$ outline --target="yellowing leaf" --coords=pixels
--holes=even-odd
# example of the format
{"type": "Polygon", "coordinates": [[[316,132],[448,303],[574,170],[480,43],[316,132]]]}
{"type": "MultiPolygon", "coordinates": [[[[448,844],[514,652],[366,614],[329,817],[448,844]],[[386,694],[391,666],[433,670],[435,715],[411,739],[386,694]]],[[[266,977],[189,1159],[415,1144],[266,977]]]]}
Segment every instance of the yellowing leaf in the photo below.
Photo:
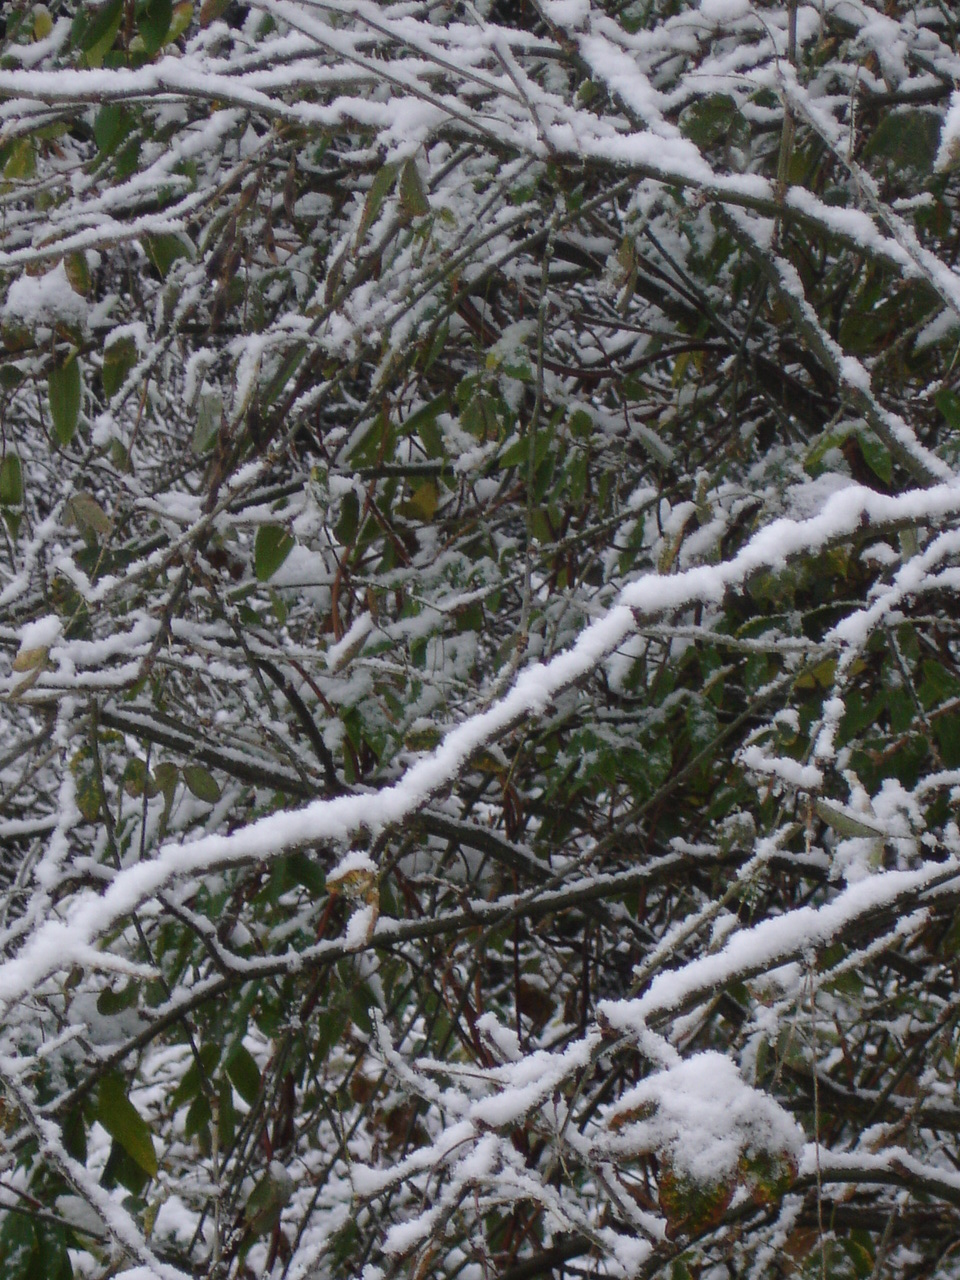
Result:
{"type": "Polygon", "coordinates": [[[78,528],[82,533],[106,536],[112,528],[112,521],[97,501],[90,495],[84,492],[80,492],[71,496],[64,508],[64,522],[78,528]]]}
{"type": "Polygon", "coordinates": [[[439,503],[439,494],[436,484],[431,480],[422,483],[416,488],[407,505],[426,522],[430,522],[436,513],[439,503]]]}
{"type": "Polygon", "coordinates": [[[668,1222],[668,1233],[672,1237],[681,1232],[696,1234],[719,1223],[729,1206],[736,1188],[735,1179],[702,1184],[674,1170],[668,1161],[664,1160],[658,1190],[659,1204],[668,1222]]]}
{"type": "Polygon", "coordinates": [[[53,21],[49,9],[44,4],[39,4],[34,7],[33,15],[34,19],[33,30],[34,39],[39,42],[50,35],[53,29],[53,21]]]}
{"type": "Polygon", "coordinates": [[[64,259],[64,270],[70,285],[76,293],[85,296],[90,292],[92,282],[86,255],[82,252],[76,252],[67,255],[64,259]]]}
{"type": "Polygon", "coordinates": [[[357,900],[368,897],[376,883],[376,876],[374,872],[367,869],[355,869],[347,871],[340,875],[333,872],[326,878],[326,889],[332,895],[339,895],[350,900],[357,900]]]}
{"type": "Polygon", "coordinates": [[[844,807],[826,801],[818,797],[813,804],[819,817],[842,837],[846,838],[855,837],[883,837],[883,832],[879,827],[852,813],[844,807]]]}
{"type": "Polygon", "coordinates": [[[228,6],[230,0],[203,0],[200,11],[199,19],[201,28],[205,28],[222,16],[228,6]]]}
{"type": "Polygon", "coordinates": [[[50,649],[46,646],[39,646],[20,650],[14,659],[12,666],[13,672],[20,673],[41,668],[46,661],[50,649]]]}
{"type": "Polygon", "coordinates": [[[426,727],[411,730],[407,734],[403,743],[409,751],[428,751],[433,749],[441,742],[442,735],[439,729],[432,727],[426,727]]]}
{"type": "Polygon", "coordinates": [[[35,171],[35,153],[32,138],[24,137],[13,143],[3,169],[4,176],[8,179],[15,181],[22,181],[31,178],[35,171]]]}
{"type": "Polygon", "coordinates": [[[168,44],[179,38],[188,28],[193,18],[194,6],[192,0],[184,0],[174,6],[172,19],[164,42],[168,44]]]}
{"type": "Polygon", "coordinates": [[[819,686],[825,689],[830,688],[833,682],[837,664],[835,658],[827,658],[807,670],[796,679],[795,687],[799,689],[813,689],[819,686]]]}
{"type": "Polygon", "coordinates": [[[135,798],[141,796],[148,785],[148,773],[145,761],[136,756],[128,761],[123,773],[123,787],[127,794],[135,798]]]}

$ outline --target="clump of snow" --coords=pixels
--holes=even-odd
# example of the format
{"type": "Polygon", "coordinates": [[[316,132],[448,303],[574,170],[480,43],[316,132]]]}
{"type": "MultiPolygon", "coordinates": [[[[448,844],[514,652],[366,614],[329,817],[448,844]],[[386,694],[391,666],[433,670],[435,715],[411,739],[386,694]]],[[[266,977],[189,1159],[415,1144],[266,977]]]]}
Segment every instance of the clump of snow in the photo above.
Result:
{"type": "Polygon", "coordinates": [[[500,1058],[508,1062],[519,1062],[523,1055],[519,1037],[516,1032],[502,1024],[493,1013],[488,1011],[476,1019],[477,1028],[489,1044],[494,1047],[500,1058]]]}
{"type": "Polygon", "coordinates": [[[42,649],[48,649],[54,645],[62,633],[62,626],[61,619],[55,615],[47,615],[25,625],[20,632],[20,652],[42,649]]]}
{"type": "Polygon", "coordinates": [[[86,331],[88,319],[88,303],[71,286],[62,260],[54,269],[41,276],[19,275],[11,285],[0,316],[4,324],[31,329],[67,326],[86,331]]]}
{"type": "Polygon", "coordinates": [[[785,496],[785,505],[787,513],[793,518],[802,519],[818,515],[829,497],[840,491],[851,486],[854,482],[850,475],[835,471],[828,471],[814,479],[791,486],[785,496]]]}
{"type": "Polygon", "coordinates": [[[377,921],[378,911],[374,905],[366,905],[353,912],[348,921],[344,933],[343,944],[346,950],[358,950],[366,946],[370,939],[377,921]]]}
{"type": "Polygon", "coordinates": [[[342,638],[327,651],[327,665],[329,670],[335,673],[342,669],[360,649],[374,626],[370,611],[365,611],[354,621],[342,638]]]}
{"type": "Polygon", "coordinates": [[[884,567],[899,563],[901,557],[897,551],[886,542],[876,542],[864,548],[860,555],[860,559],[865,563],[884,567]]]}
{"type": "Polygon", "coordinates": [[[942,172],[955,167],[960,163],[960,90],[954,90],[942,128],[939,147],[934,166],[935,172],[942,172]]]}
{"type": "Polygon", "coordinates": [[[749,0],[701,0],[700,7],[700,13],[705,19],[718,25],[724,25],[746,17],[750,12],[750,5],[749,0]]]}
{"type": "Polygon", "coordinates": [[[80,1196],[72,1194],[58,1196],[55,1202],[55,1207],[60,1216],[73,1226],[80,1230],[95,1236],[99,1235],[103,1227],[102,1221],[98,1213],[80,1196]]]}
{"type": "Polygon", "coordinates": [[[551,0],[543,6],[548,20],[560,27],[575,29],[583,25],[588,17],[590,12],[589,0],[551,0]]]}
{"type": "Polygon", "coordinates": [[[915,351],[920,352],[941,341],[959,325],[958,316],[949,308],[944,308],[931,322],[922,329],[915,339],[914,346],[915,351]]]}
{"type": "Polygon", "coordinates": [[[713,1184],[735,1174],[742,1158],[767,1152],[798,1163],[803,1147],[803,1133],[792,1117],[772,1097],[744,1083],[736,1065],[722,1054],[706,1051],[667,1069],[655,1072],[620,1099],[612,1122],[619,1130],[617,1145],[633,1151],[659,1151],[676,1172],[700,1184],[713,1184]]]}

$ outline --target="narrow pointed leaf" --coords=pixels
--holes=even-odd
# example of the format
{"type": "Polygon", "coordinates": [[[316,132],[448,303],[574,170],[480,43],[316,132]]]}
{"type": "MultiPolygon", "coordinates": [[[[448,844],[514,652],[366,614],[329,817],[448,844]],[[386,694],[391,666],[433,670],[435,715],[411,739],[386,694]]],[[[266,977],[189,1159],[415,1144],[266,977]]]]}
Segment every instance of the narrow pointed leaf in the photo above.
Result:
{"type": "Polygon", "coordinates": [[[101,1080],[98,1092],[97,1118],[110,1135],[147,1174],[155,1176],[159,1167],[150,1129],[128,1097],[123,1077],[116,1073],[110,1073],[101,1080]]]}
{"type": "Polygon", "coordinates": [[[82,380],[79,360],[74,357],[62,363],[55,365],[48,378],[48,394],[50,414],[52,419],[54,440],[62,448],[71,442],[78,426],[81,402],[82,380]]]}

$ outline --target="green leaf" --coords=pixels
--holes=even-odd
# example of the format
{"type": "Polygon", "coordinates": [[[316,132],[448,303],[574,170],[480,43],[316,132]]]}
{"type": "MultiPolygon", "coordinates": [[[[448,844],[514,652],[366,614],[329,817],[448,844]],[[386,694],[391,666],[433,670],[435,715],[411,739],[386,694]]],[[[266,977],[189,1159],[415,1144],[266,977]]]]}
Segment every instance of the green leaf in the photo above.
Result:
{"type": "Polygon", "coordinates": [[[53,425],[54,440],[59,447],[64,447],[70,443],[78,426],[81,401],[82,381],[79,359],[74,355],[63,363],[55,365],[49,374],[48,383],[49,408],[53,425]]]}
{"type": "Polygon", "coordinates": [[[173,0],[147,0],[138,7],[137,20],[138,31],[143,40],[148,56],[152,57],[166,40],[173,17],[173,0]]]}
{"type": "Polygon", "coordinates": [[[153,769],[153,777],[156,790],[152,794],[162,793],[168,800],[168,805],[171,801],[179,775],[179,768],[171,761],[162,761],[153,769]]]}
{"type": "Polygon", "coordinates": [[[870,469],[888,486],[892,480],[893,466],[892,457],[886,445],[872,431],[859,431],[858,438],[863,456],[870,469]]]}
{"type": "Polygon", "coordinates": [[[212,1116],[211,1105],[204,1095],[198,1093],[188,1109],[184,1124],[184,1131],[186,1138],[196,1136],[202,1153],[208,1155],[210,1147],[210,1123],[212,1116]]]}
{"type": "MultiPolygon", "coordinates": [[[[73,1271],[68,1249],[68,1239],[67,1230],[58,1224],[37,1222],[35,1227],[39,1248],[39,1257],[36,1272],[36,1280],[72,1280],[73,1271]]],[[[73,1245],[72,1232],[69,1243],[73,1245]]]]}
{"type": "Polygon", "coordinates": [[[816,439],[804,458],[803,465],[804,469],[807,473],[815,476],[819,474],[819,468],[826,454],[833,449],[842,446],[850,433],[844,429],[839,431],[825,431],[816,439]]]}
{"type": "Polygon", "coordinates": [[[375,221],[388,194],[393,188],[397,175],[397,166],[394,162],[385,165],[375,174],[364,203],[355,243],[356,249],[361,245],[370,227],[375,221]]]}
{"type": "MultiPolygon", "coordinates": [[[[83,770],[77,775],[76,790],[76,796],[77,806],[83,816],[89,822],[96,822],[100,816],[102,800],[102,793],[92,770],[83,770]]],[[[36,668],[38,675],[41,668],[36,668]]]]}
{"type": "Polygon", "coordinates": [[[960,766],[960,715],[937,715],[933,721],[934,736],[944,764],[947,768],[954,769],[960,766]]]}
{"type": "Polygon", "coordinates": [[[289,1173],[278,1163],[274,1162],[251,1192],[244,1207],[244,1219],[249,1233],[255,1237],[264,1235],[273,1230],[279,1221],[283,1209],[290,1199],[294,1185],[289,1173]]]}
{"type": "Polygon", "coordinates": [[[864,159],[882,159],[888,162],[893,173],[909,172],[926,175],[931,171],[939,142],[939,120],[936,113],[921,109],[890,111],[884,114],[869,138],[863,150],[864,159]]]}
{"type": "Polygon", "coordinates": [[[928,710],[960,694],[960,682],[955,675],[940,663],[931,659],[923,660],[921,668],[922,680],[917,691],[923,707],[928,710]]]}
{"type": "Polygon", "coordinates": [[[127,114],[123,106],[116,102],[107,102],[101,106],[95,118],[93,127],[94,139],[102,156],[111,155],[118,145],[126,132],[127,114]]]}
{"type": "Polygon", "coordinates": [[[111,1189],[118,1184],[124,1187],[134,1196],[140,1196],[150,1181],[150,1176],[126,1150],[120,1142],[115,1139],[111,1143],[109,1155],[100,1180],[104,1188],[111,1189]]]}
{"type": "Polygon", "coordinates": [[[415,160],[409,157],[404,164],[400,174],[399,187],[399,194],[401,210],[405,218],[410,219],[430,213],[430,206],[426,191],[415,160]]]}
{"type": "Polygon", "coordinates": [[[429,458],[439,458],[443,452],[443,442],[441,432],[436,422],[439,413],[446,410],[449,404],[449,399],[445,391],[417,409],[407,417],[402,427],[404,435],[418,434],[426,449],[429,458]]]}
{"type": "Polygon", "coordinates": [[[742,132],[746,123],[739,111],[733,98],[723,94],[714,94],[698,99],[681,114],[680,125],[682,132],[700,148],[711,147],[724,140],[732,132],[742,132]]]}
{"type": "Polygon", "coordinates": [[[152,779],[148,776],[147,785],[147,793],[150,798],[162,793],[164,803],[161,820],[161,827],[165,828],[171,814],[175,797],[177,782],[181,773],[178,766],[171,761],[162,761],[153,768],[152,779]]]}
{"type": "Polygon", "coordinates": [[[28,1214],[8,1212],[0,1228],[0,1260],[4,1280],[71,1280],[73,1273],[68,1251],[67,1230],[60,1225],[34,1220],[28,1214]]]}
{"type": "Polygon", "coordinates": [[[183,766],[183,778],[189,790],[199,799],[210,804],[214,804],[220,799],[221,789],[212,774],[206,769],[199,765],[191,764],[183,766]]]}
{"type": "Polygon", "coordinates": [[[469,632],[479,632],[484,629],[485,621],[483,606],[476,601],[470,604],[457,609],[455,615],[455,629],[458,634],[469,632]]]}
{"type": "Polygon", "coordinates": [[[24,1214],[7,1213],[0,1227],[0,1257],[3,1261],[4,1275],[11,1280],[26,1280],[30,1273],[33,1256],[37,1248],[36,1236],[32,1220],[24,1214]]]}
{"type": "Polygon", "coordinates": [[[144,250],[161,277],[165,279],[176,261],[182,258],[192,259],[194,255],[193,245],[184,235],[169,233],[156,235],[147,235],[142,238],[144,250]]]}
{"type": "Polygon", "coordinates": [[[935,404],[950,428],[955,431],[960,432],[960,395],[949,389],[943,388],[937,394],[935,398],[935,404]]]}
{"type": "Polygon", "coordinates": [[[136,363],[137,351],[134,340],[128,336],[111,343],[104,351],[101,376],[104,394],[109,398],[116,394],[123,384],[127,376],[136,363]]]}
{"type": "Polygon", "coordinates": [[[23,504],[23,493],[22,472],[19,458],[16,453],[8,452],[0,463],[0,505],[18,507],[23,504]]]}
{"type": "Polygon", "coordinates": [[[426,374],[439,357],[443,350],[449,335],[449,324],[445,322],[439,326],[434,334],[424,362],[423,369],[426,374]]]}
{"type": "Polygon", "coordinates": [[[108,987],[102,991],[97,1000],[97,1011],[105,1016],[112,1016],[136,1005],[138,1000],[140,989],[140,982],[133,979],[117,992],[108,987]]]}
{"type": "Polygon", "coordinates": [[[797,1176],[797,1167],[792,1158],[785,1152],[762,1150],[749,1152],[741,1159],[740,1174],[756,1205],[766,1205],[778,1203],[787,1192],[797,1176]]]}
{"type": "Polygon", "coordinates": [[[358,531],[360,510],[358,496],[351,490],[344,494],[341,500],[340,516],[336,528],[336,535],[340,543],[344,546],[349,546],[355,538],[358,531]]]}
{"type": "Polygon", "coordinates": [[[306,345],[298,344],[285,356],[276,372],[266,385],[261,395],[261,405],[265,407],[273,403],[293,376],[300,364],[307,350],[306,345]]]}
{"type": "Polygon", "coordinates": [[[294,545],[294,540],[281,525],[261,525],[257,531],[254,548],[254,562],[256,577],[261,583],[269,580],[285,561],[294,545]]]}
{"type": "Polygon", "coordinates": [[[229,1078],[240,1097],[250,1106],[254,1105],[259,1097],[261,1085],[261,1074],[252,1056],[244,1046],[238,1043],[231,1052],[226,1062],[226,1070],[229,1078]]]}
{"type": "Polygon", "coordinates": [[[149,775],[145,761],[138,757],[134,757],[129,760],[124,768],[122,780],[124,791],[133,798],[139,798],[149,786],[149,775]]]}
{"type": "Polygon", "coordinates": [[[81,42],[85,65],[92,68],[101,66],[105,55],[112,47],[120,27],[123,5],[121,0],[107,0],[92,16],[85,29],[81,42]]]}
{"type": "Polygon", "coordinates": [[[223,422],[222,399],[218,393],[205,393],[200,396],[197,413],[197,420],[192,439],[192,448],[194,455],[200,457],[212,447],[216,440],[223,422]]]}
{"type": "Polygon", "coordinates": [[[845,1236],[838,1241],[852,1263],[857,1280],[867,1280],[874,1274],[875,1262],[875,1257],[864,1244],[848,1236],[845,1236]]]}
{"type": "Polygon", "coordinates": [[[124,1078],[118,1073],[109,1073],[100,1082],[98,1094],[97,1119],[110,1135],[138,1165],[141,1169],[152,1177],[157,1174],[158,1164],[150,1129],[128,1098],[124,1078]]]}
{"type": "MultiPolygon", "coordinates": [[[[78,1104],[67,1113],[62,1124],[62,1131],[64,1147],[69,1155],[84,1165],[87,1155],[86,1130],[82,1103],[78,1104]]],[[[0,1250],[0,1257],[4,1256],[0,1250]]]]}
{"type": "Polygon", "coordinates": [[[192,1100],[199,1094],[201,1086],[201,1066],[204,1079],[208,1082],[217,1065],[220,1055],[220,1046],[214,1043],[209,1042],[202,1045],[198,1051],[199,1062],[194,1058],[170,1100],[171,1110],[175,1111],[192,1100]]]}
{"type": "Polygon", "coordinates": [[[233,1098],[233,1092],[228,1078],[221,1078],[218,1091],[218,1124],[220,1147],[222,1151],[229,1148],[233,1142],[236,1125],[236,1114],[233,1098]]]}

